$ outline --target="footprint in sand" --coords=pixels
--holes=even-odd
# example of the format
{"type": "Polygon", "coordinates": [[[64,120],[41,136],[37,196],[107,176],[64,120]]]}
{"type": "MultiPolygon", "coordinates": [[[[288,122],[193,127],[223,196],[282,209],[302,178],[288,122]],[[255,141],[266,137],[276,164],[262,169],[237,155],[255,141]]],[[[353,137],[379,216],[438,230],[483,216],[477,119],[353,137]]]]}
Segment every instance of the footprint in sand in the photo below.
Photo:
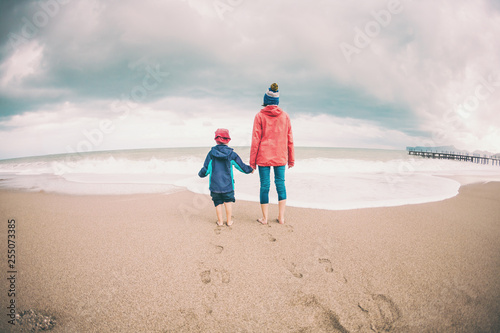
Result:
{"type": "Polygon", "coordinates": [[[230,281],[230,273],[228,271],[224,270],[220,271],[219,271],[221,278],[222,283],[229,283],[230,281]]]}
{"type": "Polygon", "coordinates": [[[319,263],[324,265],[325,267],[325,271],[329,273],[332,273],[334,271],[330,260],[326,258],[321,258],[317,260],[319,261],[319,263]]]}
{"type": "Polygon", "coordinates": [[[400,310],[390,297],[382,294],[372,294],[365,299],[358,303],[358,307],[365,313],[367,314],[370,324],[370,329],[376,332],[388,332],[392,330],[394,324],[401,316],[400,310]]]}
{"type": "Polygon", "coordinates": [[[218,254],[222,253],[222,252],[224,249],[224,247],[219,245],[216,245],[215,248],[215,253],[218,254]]]}
{"type": "Polygon", "coordinates": [[[296,264],[292,262],[291,263],[287,263],[285,262],[286,267],[289,272],[292,273],[293,276],[297,278],[302,278],[303,276],[303,274],[297,271],[296,266],[296,264]]]}
{"type": "Polygon", "coordinates": [[[210,270],[207,270],[200,273],[201,281],[205,284],[207,284],[211,282],[211,274],[210,270]]]}
{"type": "Polygon", "coordinates": [[[262,235],[265,235],[270,242],[275,242],[278,240],[269,233],[266,233],[262,235]]]}
{"type": "Polygon", "coordinates": [[[221,282],[226,284],[230,282],[230,273],[226,270],[221,270],[214,269],[210,270],[206,270],[200,273],[200,276],[201,280],[204,284],[208,284],[212,282],[212,272],[218,278],[216,279],[221,281],[221,282]]]}
{"type": "Polygon", "coordinates": [[[180,332],[200,332],[201,330],[202,324],[201,320],[198,316],[194,311],[194,309],[178,309],[179,314],[176,316],[179,320],[175,323],[169,323],[170,327],[162,330],[167,333],[180,332]]]}
{"type": "Polygon", "coordinates": [[[349,331],[341,324],[339,316],[325,305],[320,302],[314,294],[305,294],[300,291],[292,301],[293,306],[303,307],[304,311],[312,314],[312,320],[308,323],[307,327],[304,327],[299,331],[304,332],[333,332],[348,333],[349,331]]]}

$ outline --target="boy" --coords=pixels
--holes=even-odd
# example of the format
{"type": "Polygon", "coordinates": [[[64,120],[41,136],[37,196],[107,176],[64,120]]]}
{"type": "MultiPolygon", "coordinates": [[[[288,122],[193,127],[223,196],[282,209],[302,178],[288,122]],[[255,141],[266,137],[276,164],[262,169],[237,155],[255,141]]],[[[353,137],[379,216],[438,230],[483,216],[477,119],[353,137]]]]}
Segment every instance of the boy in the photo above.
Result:
{"type": "Polygon", "coordinates": [[[217,129],[215,136],[216,146],[212,147],[211,151],[208,153],[203,166],[198,175],[201,177],[205,177],[210,174],[209,183],[210,194],[214,203],[218,220],[216,225],[223,226],[222,209],[222,203],[225,207],[228,227],[232,225],[232,203],[235,202],[234,191],[233,165],[240,171],[247,174],[254,172],[253,168],[243,163],[240,157],[227,144],[231,139],[227,129],[217,129]]]}

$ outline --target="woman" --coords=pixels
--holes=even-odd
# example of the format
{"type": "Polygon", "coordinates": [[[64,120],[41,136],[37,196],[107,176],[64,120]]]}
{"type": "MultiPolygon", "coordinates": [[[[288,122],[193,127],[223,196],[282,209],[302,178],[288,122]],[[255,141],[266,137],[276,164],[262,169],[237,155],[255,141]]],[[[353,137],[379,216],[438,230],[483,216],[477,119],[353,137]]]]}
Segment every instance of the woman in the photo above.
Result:
{"type": "Polygon", "coordinates": [[[284,216],[286,203],[285,171],[287,163],[289,168],[294,167],[294,149],[292,132],[290,119],[287,113],[278,106],[279,102],[279,92],[277,83],[273,83],[264,96],[264,108],[255,116],[252,135],[252,142],[250,154],[250,165],[254,170],[258,164],[259,169],[260,183],[260,200],[263,217],[257,220],[264,225],[268,223],[269,194],[270,186],[270,172],[273,166],[276,189],[278,194],[279,208],[278,222],[283,225],[286,221],[284,216]]]}

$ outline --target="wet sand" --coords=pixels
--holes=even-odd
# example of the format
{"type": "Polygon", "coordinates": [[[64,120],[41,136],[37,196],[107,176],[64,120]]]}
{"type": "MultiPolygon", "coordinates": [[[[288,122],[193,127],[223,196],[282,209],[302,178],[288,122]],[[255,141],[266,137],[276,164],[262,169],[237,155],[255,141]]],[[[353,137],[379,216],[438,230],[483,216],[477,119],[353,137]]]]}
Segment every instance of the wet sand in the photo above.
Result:
{"type": "MultiPolygon", "coordinates": [[[[0,231],[0,249],[7,250],[7,219],[16,219],[16,313],[21,314],[16,327],[29,328],[28,316],[54,320],[51,332],[499,332],[500,325],[500,183],[464,185],[456,197],[439,202],[396,207],[333,211],[287,207],[287,224],[271,223],[266,227],[254,221],[260,216],[259,204],[237,200],[233,209],[234,223],[232,227],[217,227],[214,209],[209,197],[186,191],[168,195],[79,196],[38,193],[0,191],[0,211],[4,224],[0,231]]],[[[13,327],[7,323],[9,281],[3,277],[1,287],[3,313],[0,331],[9,331],[13,327]]],[[[277,205],[270,205],[271,216],[277,215],[277,205]]],[[[4,255],[3,274],[7,271],[7,259],[4,255]]]]}

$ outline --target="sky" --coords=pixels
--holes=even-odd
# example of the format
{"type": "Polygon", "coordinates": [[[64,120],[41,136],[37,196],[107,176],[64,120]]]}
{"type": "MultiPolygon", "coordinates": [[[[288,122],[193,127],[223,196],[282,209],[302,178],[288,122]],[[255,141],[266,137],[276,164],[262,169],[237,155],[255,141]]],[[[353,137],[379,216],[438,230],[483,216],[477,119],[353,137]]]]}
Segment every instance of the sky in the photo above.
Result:
{"type": "Polygon", "coordinates": [[[404,149],[408,146],[454,146],[458,149],[500,152],[500,0],[323,0],[307,1],[273,0],[43,0],[39,1],[1,0],[0,8],[0,159],[37,155],[121,149],[212,146],[216,128],[229,128],[232,146],[250,146],[253,119],[262,107],[264,93],[274,81],[280,87],[280,107],[291,116],[295,146],[345,147],[388,149],[404,149]]]}

